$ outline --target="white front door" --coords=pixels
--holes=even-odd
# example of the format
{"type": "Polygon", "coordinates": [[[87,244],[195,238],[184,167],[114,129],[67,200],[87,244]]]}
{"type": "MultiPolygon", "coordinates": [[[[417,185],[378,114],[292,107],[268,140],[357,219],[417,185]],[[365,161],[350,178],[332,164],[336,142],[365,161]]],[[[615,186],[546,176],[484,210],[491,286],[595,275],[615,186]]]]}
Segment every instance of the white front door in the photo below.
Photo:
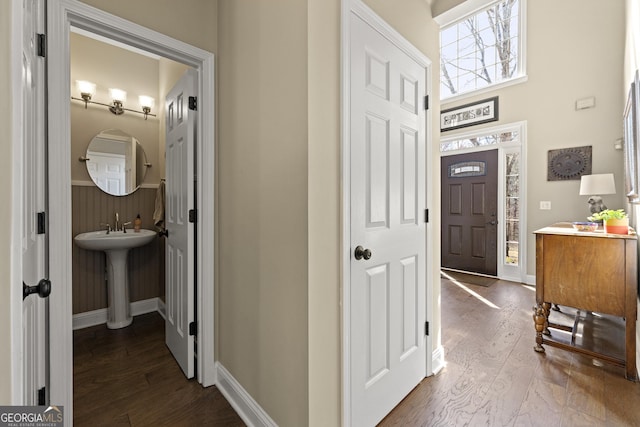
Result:
{"type": "MultiPolygon", "coordinates": [[[[46,275],[46,245],[45,234],[39,229],[38,212],[42,222],[45,212],[45,177],[44,157],[45,153],[44,132],[44,58],[37,56],[38,33],[44,33],[44,16],[43,3],[39,0],[24,0],[23,5],[23,18],[22,92],[23,106],[22,161],[23,165],[22,194],[22,280],[26,286],[36,286],[46,275]]],[[[22,384],[23,388],[22,405],[38,405],[38,391],[45,387],[46,379],[47,337],[45,313],[45,300],[36,293],[23,298],[23,368],[22,384]]],[[[45,396],[43,404],[49,402],[45,396]]],[[[40,228],[45,224],[41,223],[40,228]]]]}
{"type": "Polygon", "coordinates": [[[188,70],[166,97],[166,171],[165,224],[168,235],[166,242],[166,343],[188,379],[194,377],[194,336],[190,334],[190,323],[194,321],[194,223],[189,222],[189,211],[195,209],[194,198],[194,151],[196,132],[196,111],[189,109],[189,97],[194,97],[196,93],[196,73],[192,70],[188,70]]]}
{"type": "Polygon", "coordinates": [[[426,376],[426,348],[425,331],[426,309],[426,232],[424,215],[425,205],[425,111],[422,101],[426,92],[426,69],[414,60],[359,17],[350,13],[350,136],[351,201],[350,326],[351,426],[373,426],[387,414],[426,376]]]}

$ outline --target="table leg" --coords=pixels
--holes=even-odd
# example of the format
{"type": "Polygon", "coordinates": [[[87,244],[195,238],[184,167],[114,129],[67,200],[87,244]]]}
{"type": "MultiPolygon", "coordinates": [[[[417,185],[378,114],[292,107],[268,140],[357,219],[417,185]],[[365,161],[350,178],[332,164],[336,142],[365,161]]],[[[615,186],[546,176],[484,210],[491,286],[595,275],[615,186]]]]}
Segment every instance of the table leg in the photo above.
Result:
{"type": "Polygon", "coordinates": [[[534,351],[543,353],[546,350],[542,347],[543,339],[543,332],[546,328],[548,331],[547,324],[547,317],[545,314],[545,310],[542,303],[541,305],[540,303],[533,307],[534,311],[533,317],[535,330],[536,330],[536,344],[534,347],[534,351]]]}

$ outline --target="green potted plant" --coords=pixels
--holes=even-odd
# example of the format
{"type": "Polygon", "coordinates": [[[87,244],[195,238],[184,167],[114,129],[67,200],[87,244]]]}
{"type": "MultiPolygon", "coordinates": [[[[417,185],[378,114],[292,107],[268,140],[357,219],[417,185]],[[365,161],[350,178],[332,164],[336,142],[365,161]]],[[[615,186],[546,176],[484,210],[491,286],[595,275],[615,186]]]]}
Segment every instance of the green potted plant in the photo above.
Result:
{"type": "Polygon", "coordinates": [[[614,210],[610,209],[606,209],[596,213],[587,218],[591,221],[597,222],[602,221],[605,233],[622,234],[628,234],[629,219],[626,213],[623,209],[614,210]]]}

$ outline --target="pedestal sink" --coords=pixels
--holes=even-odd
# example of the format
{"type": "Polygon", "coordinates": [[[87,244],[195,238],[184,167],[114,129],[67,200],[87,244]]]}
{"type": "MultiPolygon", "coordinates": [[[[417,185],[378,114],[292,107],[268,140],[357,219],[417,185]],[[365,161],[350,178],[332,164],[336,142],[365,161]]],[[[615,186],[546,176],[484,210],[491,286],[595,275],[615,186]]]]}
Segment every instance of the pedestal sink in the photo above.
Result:
{"type": "Polygon", "coordinates": [[[73,239],[78,247],[89,250],[102,251],[106,252],[106,262],[108,282],[108,309],[107,328],[112,329],[122,328],[131,324],[132,320],[129,297],[129,285],[127,263],[127,254],[130,249],[148,244],[156,237],[157,233],[150,230],[142,229],[138,232],[130,231],[125,232],[119,231],[107,233],[107,230],[88,232],[79,234],[73,239]]]}

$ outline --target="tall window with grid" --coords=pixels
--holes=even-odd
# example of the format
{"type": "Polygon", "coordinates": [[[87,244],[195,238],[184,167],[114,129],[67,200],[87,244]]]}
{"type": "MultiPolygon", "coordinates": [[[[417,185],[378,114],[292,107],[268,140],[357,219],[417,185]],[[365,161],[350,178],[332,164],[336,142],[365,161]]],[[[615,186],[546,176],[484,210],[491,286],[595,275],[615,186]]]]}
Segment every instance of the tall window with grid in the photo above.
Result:
{"type": "Polygon", "coordinates": [[[526,0],[500,0],[443,28],[440,34],[441,74],[441,99],[474,91],[521,77],[525,74],[524,67],[523,31],[524,27],[523,5],[526,0]]]}

